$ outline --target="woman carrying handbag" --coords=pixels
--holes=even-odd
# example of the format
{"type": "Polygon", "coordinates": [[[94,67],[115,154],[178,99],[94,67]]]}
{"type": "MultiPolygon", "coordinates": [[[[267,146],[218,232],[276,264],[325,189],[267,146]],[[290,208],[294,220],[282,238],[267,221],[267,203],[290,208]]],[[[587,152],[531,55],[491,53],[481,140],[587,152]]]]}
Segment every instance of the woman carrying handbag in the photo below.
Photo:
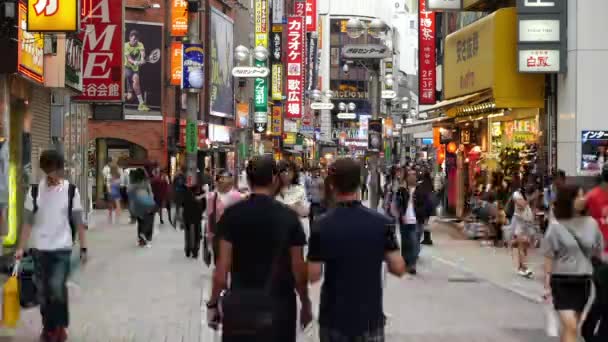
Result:
{"type": "Polygon", "coordinates": [[[545,281],[546,297],[552,299],[553,305],[558,314],[561,328],[560,342],[576,342],[578,337],[578,328],[581,323],[582,316],[591,295],[592,277],[594,269],[592,262],[593,257],[601,256],[603,248],[603,238],[596,221],[590,217],[577,215],[584,200],[578,188],[574,186],[564,186],[559,189],[553,205],[555,220],[550,223],[542,244],[542,250],[545,257],[545,281]]]}

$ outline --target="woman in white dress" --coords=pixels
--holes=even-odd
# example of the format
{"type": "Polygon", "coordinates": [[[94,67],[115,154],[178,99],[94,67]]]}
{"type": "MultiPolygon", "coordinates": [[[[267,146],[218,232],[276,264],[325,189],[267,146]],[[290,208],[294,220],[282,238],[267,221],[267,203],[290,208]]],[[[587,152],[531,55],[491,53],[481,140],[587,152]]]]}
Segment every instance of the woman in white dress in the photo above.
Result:
{"type": "Polygon", "coordinates": [[[280,189],[275,199],[286,205],[295,211],[301,218],[302,224],[308,237],[308,220],[303,219],[309,215],[310,206],[307,200],[305,188],[299,181],[299,173],[297,165],[292,162],[280,162],[279,165],[280,185],[280,189]]]}

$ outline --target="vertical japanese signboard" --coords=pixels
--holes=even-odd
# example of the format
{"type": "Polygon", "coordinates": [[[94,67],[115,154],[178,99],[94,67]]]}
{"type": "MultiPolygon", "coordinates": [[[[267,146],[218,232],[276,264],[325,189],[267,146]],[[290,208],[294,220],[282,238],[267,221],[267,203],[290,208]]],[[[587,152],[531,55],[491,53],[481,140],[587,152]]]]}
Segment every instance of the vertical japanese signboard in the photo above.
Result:
{"type": "Polygon", "coordinates": [[[287,71],[287,100],[286,117],[292,119],[300,119],[302,115],[303,99],[304,74],[303,70],[305,41],[305,31],[304,18],[300,16],[289,16],[287,23],[287,55],[286,59],[287,71]]]}
{"type": "Polygon", "coordinates": [[[309,32],[316,32],[317,30],[317,0],[306,0],[306,8],[305,12],[306,16],[306,31],[309,32]]]}
{"type": "Polygon", "coordinates": [[[284,0],[273,0],[272,7],[272,22],[278,24],[282,24],[283,19],[284,15],[284,11],[285,5],[284,0]]]}
{"type": "Polygon", "coordinates": [[[274,106],[273,105],[272,112],[272,132],[271,132],[273,136],[281,136],[282,134],[283,124],[282,122],[283,110],[282,106],[278,105],[274,106]]]}
{"type": "Polygon", "coordinates": [[[426,0],[420,0],[419,3],[419,85],[419,103],[427,105],[436,104],[436,54],[435,50],[436,46],[436,32],[435,13],[426,9],[426,0]]]}
{"type": "Polygon", "coordinates": [[[306,15],[306,0],[296,0],[294,3],[294,12],[295,16],[305,17],[306,15]]]}
{"type": "Polygon", "coordinates": [[[268,47],[268,0],[255,0],[255,10],[254,17],[255,25],[254,23],[255,31],[255,45],[258,46],[268,47]]]}
{"type": "Polygon", "coordinates": [[[76,98],[81,101],[104,102],[122,102],[122,68],[123,56],[122,51],[123,39],[123,9],[122,0],[92,0],[82,2],[81,15],[81,38],[83,42],[83,93],[76,98]]]}
{"type": "Polygon", "coordinates": [[[170,74],[170,84],[174,86],[180,86],[182,79],[182,52],[183,47],[181,42],[173,42],[171,43],[170,74]]]}
{"type": "MultiPolygon", "coordinates": [[[[268,116],[268,83],[266,77],[260,77],[254,79],[254,124],[256,133],[262,133],[267,130],[268,116]]],[[[265,67],[266,63],[261,61],[255,60],[255,66],[260,67],[265,67]]]]}
{"type": "Polygon", "coordinates": [[[283,88],[283,68],[282,64],[272,64],[272,75],[271,96],[273,101],[281,101],[283,96],[282,92],[283,88]]]}
{"type": "Polygon", "coordinates": [[[39,83],[43,83],[44,79],[44,60],[43,56],[44,42],[44,34],[29,32],[25,30],[26,25],[27,9],[25,4],[19,4],[19,15],[18,38],[18,42],[19,46],[18,51],[18,69],[19,73],[39,83]]]}
{"type": "Polygon", "coordinates": [[[171,0],[172,4],[171,13],[171,36],[186,36],[188,29],[188,13],[187,9],[188,1],[186,0],[171,0]]]}

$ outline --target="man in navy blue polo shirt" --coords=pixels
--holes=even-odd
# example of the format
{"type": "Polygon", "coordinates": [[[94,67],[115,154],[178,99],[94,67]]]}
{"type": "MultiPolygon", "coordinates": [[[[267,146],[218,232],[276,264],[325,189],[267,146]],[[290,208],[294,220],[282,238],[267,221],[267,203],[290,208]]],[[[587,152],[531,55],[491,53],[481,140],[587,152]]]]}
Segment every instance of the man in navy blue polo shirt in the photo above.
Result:
{"type": "Polygon", "coordinates": [[[309,263],[309,278],[311,282],[319,281],[324,271],[324,280],[322,288],[319,320],[321,342],[359,341],[364,342],[384,342],[385,317],[383,311],[382,263],[386,262],[390,273],[400,277],[406,272],[405,263],[399,251],[394,224],[390,219],[363,206],[359,200],[359,191],[361,184],[361,166],[352,159],[339,159],[330,167],[327,182],[336,199],[336,208],[317,221],[311,231],[308,259],[309,263]]]}

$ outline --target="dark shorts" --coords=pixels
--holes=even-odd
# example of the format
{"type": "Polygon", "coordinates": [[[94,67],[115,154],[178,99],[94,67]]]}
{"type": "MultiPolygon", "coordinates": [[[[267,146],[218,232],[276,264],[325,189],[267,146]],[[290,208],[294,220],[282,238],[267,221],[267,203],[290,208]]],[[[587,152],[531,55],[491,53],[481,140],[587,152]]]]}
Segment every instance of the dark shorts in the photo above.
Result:
{"type": "Polygon", "coordinates": [[[132,92],[133,90],[133,76],[135,75],[139,75],[139,72],[134,71],[131,69],[127,67],[125,67],[124,70],[125,74],[125,78],[127,82],[127,90],[128,92],[132,92]]]}
{"type": "Polygon", "coordinates": [[[591,294],[591,278],[588,276],[579,276],[553,275],[551,278],[551,287],[554,307],[558,311],[574,311],[579,313],[583,312],[591,294]]]}

